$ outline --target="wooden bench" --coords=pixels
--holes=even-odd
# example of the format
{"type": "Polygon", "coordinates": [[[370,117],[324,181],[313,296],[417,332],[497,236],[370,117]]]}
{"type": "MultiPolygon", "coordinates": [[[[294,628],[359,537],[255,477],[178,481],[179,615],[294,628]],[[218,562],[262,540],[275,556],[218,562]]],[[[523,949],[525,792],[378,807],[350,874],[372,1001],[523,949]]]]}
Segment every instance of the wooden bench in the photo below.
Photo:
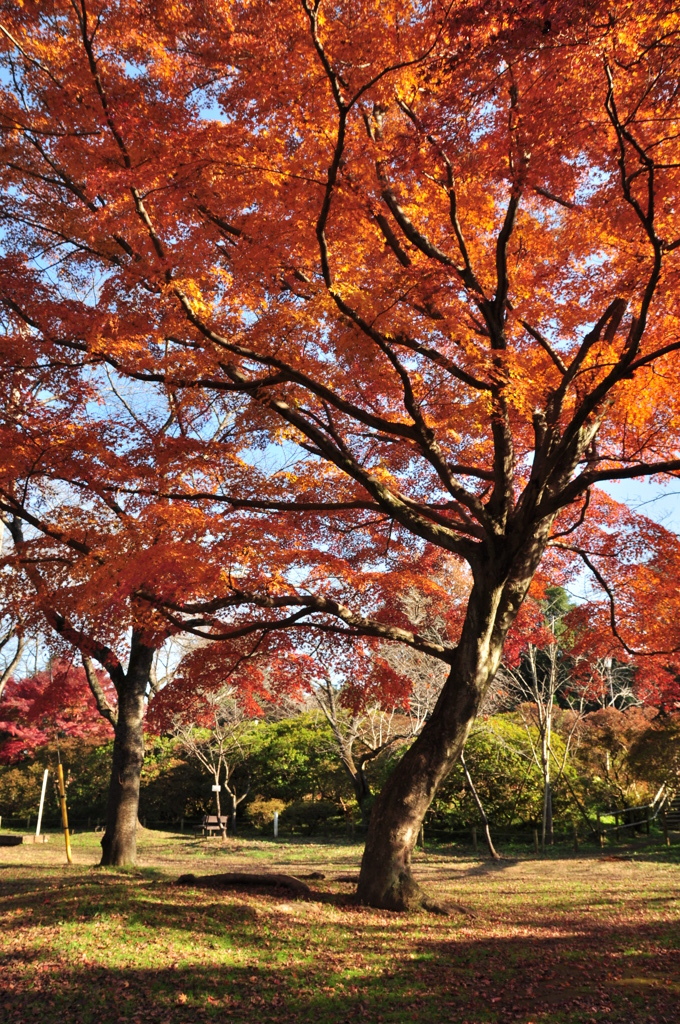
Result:
{"type": "Polygon", "coordinates": [[[226,831],[227,827],[228,817],[226,814],[219,817],[216,815],[204,815],[201,827],[203,835],[209,835],[218,832],[226,831]]]}

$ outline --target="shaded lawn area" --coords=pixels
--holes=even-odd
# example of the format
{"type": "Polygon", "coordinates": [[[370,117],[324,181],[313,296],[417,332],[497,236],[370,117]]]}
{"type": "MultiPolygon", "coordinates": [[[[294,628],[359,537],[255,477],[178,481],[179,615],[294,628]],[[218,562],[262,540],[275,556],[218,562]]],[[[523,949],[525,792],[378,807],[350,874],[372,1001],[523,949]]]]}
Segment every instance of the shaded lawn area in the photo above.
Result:
{"type": "Polygon", "coordinates": [[[249,1022],[409,1022],[584,1024],[593,1021],[674,1024],[680,1019],[680,867],[677,847],[616,859],[605,856],[507,860],[498,865],[441,851],[417,854],[417,874],[439,900],[461,903],[476,915],[445,918],[424,914],[408,917],[354,906],[348,901],[353,887],[331,877],[357,870],[361,848],[346,844],[200,839],[144,831],[138,871],[96,870],[98,836],[74,837],[75,866],[65,867],[60,836],[44,846],[0,848],[0,1019],[8,1024],[69,1020],[69,1024],[185,1024],[222,1019],[249,1022]],[[181,872],[208,873],[222,870],[325,871],[327,880],[310,882],[319,899],[297,900],[286,890],[239,892],[177,887],[172,882],[181,872]]]}

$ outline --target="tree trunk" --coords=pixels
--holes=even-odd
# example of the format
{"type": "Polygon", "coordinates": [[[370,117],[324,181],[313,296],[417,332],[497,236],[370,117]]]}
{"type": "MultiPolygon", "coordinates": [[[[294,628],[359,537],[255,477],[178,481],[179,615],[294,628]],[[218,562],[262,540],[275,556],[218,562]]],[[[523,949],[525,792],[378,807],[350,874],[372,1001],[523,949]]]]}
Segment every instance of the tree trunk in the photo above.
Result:
{"type": "Polygon", "coordinates": [[[357,892],[360,902],[377,907],[395,910],[415,909],[422,904],[423,894],[411,876],[411,856],[426,812],[439,785],[459,757],[476,709],[470,694],[465,694],[459,702],[455,719],[447,722],[432,718],[396,767],[373,806],[357,892]]]}
{"type": "Polygon", "coordinates": [[[554,831],[552,805],[552,783],[548,780],[545,785],[544,800],[544,834],[545,840],[549,845],[553,845],[554,841],[554,831]]]}
{"type": "MultiPolygon", "coordinates": [[[[220,833],[223,840],[227,840],[227,830],[226,821],[223,822],[223,817],[221,813],[221,808],[220,793],[219,789],[215,789],[215,797],[217,813],[217,823],[220,830],[220,833]]],[[[219,775],[215,775],[215,785],[219,787],[219,775]]]]}
{"type": "Polygon", "coordinates": [[[128,671],[115,681],[118,694],[118,714],[115,730],[112,768],[108,798],[106,829],[101,841],[102,851],[101,865],[108,866],[134,865],[136,861],[136,839],[139,804],[140,779],[144,756],[143,728],[146,696],[152,659],[154,651],[140,643],[137,637],[133,636],[128,671]]]}
{"type": "Polygon", "coordinates": [[[508,538],[501,538],[471,563],[474,579],[460,640],[450,656],[451,670],[432,714],[420,734],[395,768],[373,806],[356,895],[361,903],[379,908],[406,911],[426,906],[428,901],[411,874],[412,853],[426,812],[439,786],[460,756],[481,702],[500,665],[505,638],[520,608],[544,549],[552,520],[548,517],[537,527],[532,524],[531,535],[518,545],[511,544],[508,538]]]}
{"type": "Polygon", "coordinates": [[[499,665],[503,642],[509,623],[500,629],[496,626],[500,589],[474,587],[471,595],[464,629],[458,646],[452,654],[451,671],[432,715],[417,738],[397,765],[373,806],[357,891],[359,902],[380,908],[405,911],[423,907],[425,896],[411,874],[411,856],[426,812],[440,784],[459,758],[481,700],[499,665]]]}
{"type": "Polygon", "coordinates": [[[367,827],[369,823],[371,814],[371,803],[372,795],[369,783],[364,771],[363,766],[359,766],[352,776],[352,781],[356,799],[358,804],[361,816],[361,822],[363,826],[367,827]]]}
{"type": "Polygon", "coordinates": [[[450,655],[451,670],[431,716],[420,734],[397,765],[373,806],[356,895],[361,903],[379,908],[398,910],[416,909],[427,905],[427,899],[411,874],[411,856],[426,812],[440,784],[460,756],[481,702],[500,665],[505,638],[518,613],[545,548],[553,517],[549,515],[538,523],[527,523],[523,536],[500,536],[470,559],[474,581],[459,642],[450,655]]]}
{"type": "Polygon", "coordinates": [[[102,848],[101,864],[120,866],[134,864],[136,860],[136,836],[139,802],[140,777],[144,754],[143,732],[144,698],[137,694],[126,694],[119,697],[118,720],[115,733],[112,769],[108,799],[106,829],[101,842],[102,848]]]}

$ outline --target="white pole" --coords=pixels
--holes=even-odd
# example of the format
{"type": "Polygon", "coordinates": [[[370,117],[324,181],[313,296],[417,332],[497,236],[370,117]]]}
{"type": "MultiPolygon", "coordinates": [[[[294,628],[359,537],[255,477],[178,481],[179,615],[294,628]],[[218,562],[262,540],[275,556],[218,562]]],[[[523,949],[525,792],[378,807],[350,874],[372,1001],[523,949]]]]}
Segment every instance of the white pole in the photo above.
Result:
{"type": "Polygon", "coordinates": [[[39,809],[36,830],[36,837],[40,836],[41,823],[43,811],[48,775],[49,773],[47,768],[44,771],[42,786],[39,809]]]}
{"type": "Polygon", "coordinates": [[[278,836],[278,825],[279,813],[275,811],[274,814],[274,823],[273,827],[274,831],[274,837],[277,838],[278,836]]]}

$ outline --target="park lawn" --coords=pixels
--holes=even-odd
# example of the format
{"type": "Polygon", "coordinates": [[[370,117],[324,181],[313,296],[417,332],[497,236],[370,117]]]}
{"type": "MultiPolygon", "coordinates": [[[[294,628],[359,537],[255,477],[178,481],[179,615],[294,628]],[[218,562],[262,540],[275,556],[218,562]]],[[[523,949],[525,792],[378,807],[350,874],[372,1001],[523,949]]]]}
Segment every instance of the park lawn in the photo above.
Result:
{"type": "Polygon", "coordinates": [[[497,867],[479,857],[456,856],[444,849],[417,854],[417,874],[437,899],[456,903],[474,914],[404,916],[351,905],[352,884],[332,880],[334,875],[357,872],[361,848],[343,843],[202,839],[144,830],[138,871],[96,869],[98,837],[86,834],[74,836],[74,866],[66,867],[59,835],[43,846],[0,847],[0,1019],[7,1024],[62,1021],[66,1024],[201,1024],[205,1021],[272,1022],[310,1021],[315,1024],[445,1022],[477,1024],[587,1024],[592,1021],[675,1024],[680,1017],[680,867],[677,848],[650,848],[631,855],[554,856],[548,859],[506,859],[497,867]],[[325,871],[326,880],[310,882],[319,898],[298,900],[285,890],[241,892],[178,887],[173,882],[181,872],[208,873],[223,870],[325,871]]]}

